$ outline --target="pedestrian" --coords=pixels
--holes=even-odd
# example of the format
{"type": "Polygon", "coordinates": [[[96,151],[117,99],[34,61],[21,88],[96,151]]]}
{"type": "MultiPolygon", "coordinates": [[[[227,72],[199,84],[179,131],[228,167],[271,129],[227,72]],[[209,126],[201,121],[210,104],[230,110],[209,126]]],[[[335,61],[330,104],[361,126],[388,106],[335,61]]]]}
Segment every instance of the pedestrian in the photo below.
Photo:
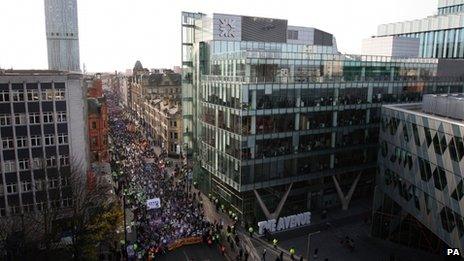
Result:
{"type": "Polygon", "coordinates": [[[313,258],[317,259],[318,255],[318,249],[317,247],[314,251],[313,258]]]}
{"type": "Polygon", "coordinates": [[[278,241],[275,237],[272,242],[273,243],[273,247],[276,248],[277,248],[277,245],[278,241]]]}
{"type": "Polygon", "coordinates": [[[248,261],[249,254],[246,248],[245,250],[244,257],[244,261],[248,261]]]}
{"type": "Polygon", "coordinates": [[[243,250],[244,249],[240,248],[239,253],[239,260],[242,260],[243,254],[243,250]]]}
{"type": "Polygon", "coordinates": [[[282,251],[281,251],[279,256],[280,260],[284,261],[283,260],[283,256],[284,252],[282,251]]]}
{"type": "Polygon", "coordinates": [[[221,255],[222,254],[224,257],[225,253],[225,247],[222,243],[220,246],[221,255]]]}
{"type": "Polygon", "coordinates": [[[252,226],[250,226],[248,230],[250,238],[251,237],[253,237],[253,231],[254,231],[252,226]]]}
{"type": "Polygon", "coordinates": [[[263,261],[267,260],[266,259],[266,253],[267,251],[265,247],[262,254],[262,257],[263,261]]]}
{"type": "Polygon", "coordinates": [[[289,251],[291,256],[291,260],[292,260],[296,259],[294,257],[296,250],[295,252],[295,248],[291,247],[289,251]]]}

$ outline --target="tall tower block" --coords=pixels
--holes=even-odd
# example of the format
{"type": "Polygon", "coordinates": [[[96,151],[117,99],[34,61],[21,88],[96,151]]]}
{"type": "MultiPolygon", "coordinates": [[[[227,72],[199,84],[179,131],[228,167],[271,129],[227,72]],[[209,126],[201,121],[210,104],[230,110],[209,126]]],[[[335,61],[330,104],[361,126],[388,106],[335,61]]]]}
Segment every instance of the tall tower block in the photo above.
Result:
{"type": "Polygon", "coordinates": [[[44,0],[45,12],[48,61],[49,69],[54,70],[71,71],[80,72],[79,47],[78,21],[77,12],[77,0],[44,0]]]}

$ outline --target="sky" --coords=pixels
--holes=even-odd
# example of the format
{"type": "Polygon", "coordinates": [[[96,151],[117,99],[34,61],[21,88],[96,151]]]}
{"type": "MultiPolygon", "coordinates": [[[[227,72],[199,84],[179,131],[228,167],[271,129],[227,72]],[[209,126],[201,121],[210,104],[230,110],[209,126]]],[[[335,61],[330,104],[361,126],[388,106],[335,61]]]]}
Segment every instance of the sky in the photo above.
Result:
{"type": "MultiPolygon", "coordinates": [[[[78,11],[80,42],[80,64],[85,63],[88,72],[104,72],[123,71],[133,67],[136,61],[140,60],[145,68],[170,68],[180,64],[180,34],[181,11],[200,12],[208,14],[221,13],[287,19],[289,25],[313,27],[332,33],[336,37],[339,50],[344,53],[360,53],[362,39],[375,35],[379,24],[422,18],[436,13],[437,0],[258,0],[78,0],[78,11]]],[[[29,69],[47,69],[47,53],[45,31],[45,20],[43,0],[0,0],[0,68],[29,69]]]]}

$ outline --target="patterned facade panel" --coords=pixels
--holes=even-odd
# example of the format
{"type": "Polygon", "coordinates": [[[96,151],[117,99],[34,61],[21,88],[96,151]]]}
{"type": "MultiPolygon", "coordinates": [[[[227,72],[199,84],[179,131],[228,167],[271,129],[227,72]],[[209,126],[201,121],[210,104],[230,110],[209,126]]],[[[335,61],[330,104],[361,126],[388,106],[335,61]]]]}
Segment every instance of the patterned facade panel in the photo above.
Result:
{"type": "Polygon", "coordinates": [[[381,191],[389,196],[407,212],[417,219],[450,246],[464,248],[461,242],[464,235],[464,222],[463,215],[464,211],[462,199],[464,197],[463,172],[464,143],[461,134],[464,128],[462,123],[421,113],[419,104],[406,106],[402,105],[383,106],[382,111],[379,159],[379,175],[376,180],[381,191]]]}

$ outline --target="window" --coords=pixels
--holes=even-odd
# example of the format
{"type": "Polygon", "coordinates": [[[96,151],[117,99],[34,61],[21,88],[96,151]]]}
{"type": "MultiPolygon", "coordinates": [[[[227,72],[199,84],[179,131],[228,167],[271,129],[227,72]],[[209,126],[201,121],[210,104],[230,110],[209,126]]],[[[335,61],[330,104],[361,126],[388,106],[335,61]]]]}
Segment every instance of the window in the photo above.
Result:
{"type": "Polygon", "coordinates": [[[0,102],[9,102],[10,100],[10,96],[9,91],[0,91],[0,102]]]}
{"type": "Polygon", "coordinates": [[[93,146],[97,146],[98,145],[97,138],[93,137],[91,139],[91,145],[93,146]]]}
{"type": "Polygon", "coordinates": [[[296,30],[288,30],[288,39],[293,40],[298,40],[298,31],[296,30]]]}
{"type": "Polygon", "coordinates": [[[3,196],[4,194],[4,188],[3,184],[0,183],[0,196],[3,196]]]}
{"type": "Polygon", "coordinates": [[[67,121],[66,112],[57,112],[57,122],[65,122],[67,121]]]}
{"type": "Polygon", "coordinates": [[[29,116],[29,123],[32,124],[38,124],[42,123],[40,121],[40,113],[30,113],[29,116]]]}
{"type": "Polygon", "coordinates": [[[10,115],[4,114],[2,115],[0,115],[0,126],[7,126],[11,125],[11,120],[10,115]]]}
{"type": "Polygon", "coordinates": [[[17,192],[17,184],[15,183],[10,183],[12,184],[7,184],[7,194],[16,194],[17,192]]]}
{"type": "Polygon", "coordinates": [[[432,142],[432,137],[430,131],[430,129],[426,127],[424,127],[424,130],[427,143],[427,147],[428,145],[429,147],[432,142]]]}
{"type": "Polygon", "coordinates": [[[54,135],[50,134],[46,135],[45,136],[45,145],[54,145],[55,143],[54,139],[54,135]]]}
{"type": "Polygon", "coordinates": [[[29,160],[27,159],[22,159],[18,161],[19,167],[19,171],[24,171],[29,169],[29,160]]]}
{"type": "Polygon", "coordinates": [[[21,125],[26,124],[26,121],[27,119],[25,114],[15,114],[14,117],[16,126],[17,125],[21,125]]]}
{"type": "Polygon", "coordinates": [[[59,156],[60,166],[69,166],[69,157],[66,155],[61,155],[59,156]]]}
{"type": "Polygon", "coordinates": [[[64,198],[62,201],[63,207],[68,207],[72,206],[72,199],[70,198],[64,198]]]}
{"type": "Polygon", "coordinates": [[[33,158],[32,167],[33,170],[42,169],[43,165],[42,167],[43,163],[42,165],[43,162],[41,158],[33,158]]]}
{"type": "Polygon", "coordinates": [[[53,100],[54,92],[52,89],[45,89],[47,90],[42,90],[41,97],[42,95],[42,100],[45,101],[51,101],[53,100]]]}
{"type": "Polygon", "coordinates": [[[39,94],[38,90],[27,90],[27,100],[30,101],[39,101],[39,94]]]}
{"type": "Polygon", "coordinates": [[[46,123],[53,123],[53,112],[44,112],[43,115],[43,122],[46,123]]]}
{"type": "Polygon", "coordinates": [[[458,185],[457,185],[455,190],[452,192],[451,197],[458,201],[464,196],[464,190],[463,181],[461,180],[458,185]]]}
{"type": "Polygon", "coordinates": [[[443,229],[450,233],[454,228],[456,224],[455,223],[453,212],[451,209],[445,206],[440,213],[442,224],[443,229]]]}
{"type": "Polygon", "coordinates": [[[14,147],[14,143],[13,138],[6,138],[2,139],[2,145],[4,149],[13,149],[14,147]]]}
{"type": "Polygon", "coordinates": [[[17,137],[16,142],[17,140],[17,147],[19,148],[23,148],[28,146],[28,138],[26,137],[17,137]]]}
{"type": "Polygon", "coordinates": [[[91,129],[97,129],[97,125],[96,121],[92,121],[91,124],[91,129]]]}
{"type": "Polygon", "coordinates": [[[437,167],[433,173],[433,175],[435,187],[441,191],[447,186],[446,173],[444,169],[438,166],[437,167]]]}
{"type": "Polygon", "coordinates": [[[64,100],[65,98],[65,90],[63,89],[56,89],[55,92],[55,99],[58,100],[64,100]]]}
{"type": "Polygon", "coordinates": [[[68,184],[68,177],[61,177],[61,182],[62,186],[67,186],[68,184]]]}
{"type": "Polygon", "coordinates": [[[35,182],[35,187],[36,191],[43,191],[44,189],[44,181],[40,179],[36,179],[35,182]]]}
{"type": "Polygon", "coordinates": [[[55,167],[57,166],[56,157],[52,157],[54,156],[50,157],[46,159],[46,163],[47,167],[55,167]]]}
{"type": "Polygon", "coordinates": [[[26,213],[30,213],[34,212],[34,204],[24,204],[23,207],[23,212],[26,213]]]}
{"type": "Polygon", "coordinates": [[[23,181],[21,184],[22,193],[23,192],[28,192],[32,190],[32,186],[30,181],[23,181]]]}
{"type": "Polygon", "coordinates": [[[7,173],[12,172],[16,172],[16,168],[15,161],[5,161],[3,164],[4,172],[7,173]]]}
{"type": "Polygon", "coordinates": [[[31,146],[34,147],[41,146],[41,142],[42,140],[41,136],[31,136],[31,146]]]}
{"type": "Polygon", "coordinates": [[[60,187],[59,186],[59,179],[57,178],[53,178],[49,180],[49,188],[51,189],[60,187]]]}
{"type": "Polygon", "coordinates": [[[427,182],[428,181],[430,180],[431,176],[432,176],[430,163],[428,161],[421,159],[423,158],[418,158],[419,166],[421,177],[422,180],[427,182]]]}
{"type": "Polygon", "coordinates": [[[381,146],[381,153],[384,158],[388,155],[388,146],[386,142],[387,141],[382,141],[381,146]]]}
{"type": "Polygon", "coordinates": [[[68,142],[68,135],[66,134],[58,134],[58,144],[67,144],[68,142]]]}
{"type": "Polygon", "coordinates": [[[403,123],[403,137],[405,142],[408,143],[409,141],[409,135],[408,130],[406,124],[407,123],[403,123]]]}
{"type": "Polygon", "coordinates": [[[416,145],[419,146],[420,146],[420,141],[418,131],[418,129],[416,124],[412,124],[413,132],[414,140],[416,145]]]}
{"type": "Polygon", "coordinates": [[[21,102],[25,100],[24,97],[24,92],[21,90],[13,90],[12,92],[13,102],[21,102]]]}

